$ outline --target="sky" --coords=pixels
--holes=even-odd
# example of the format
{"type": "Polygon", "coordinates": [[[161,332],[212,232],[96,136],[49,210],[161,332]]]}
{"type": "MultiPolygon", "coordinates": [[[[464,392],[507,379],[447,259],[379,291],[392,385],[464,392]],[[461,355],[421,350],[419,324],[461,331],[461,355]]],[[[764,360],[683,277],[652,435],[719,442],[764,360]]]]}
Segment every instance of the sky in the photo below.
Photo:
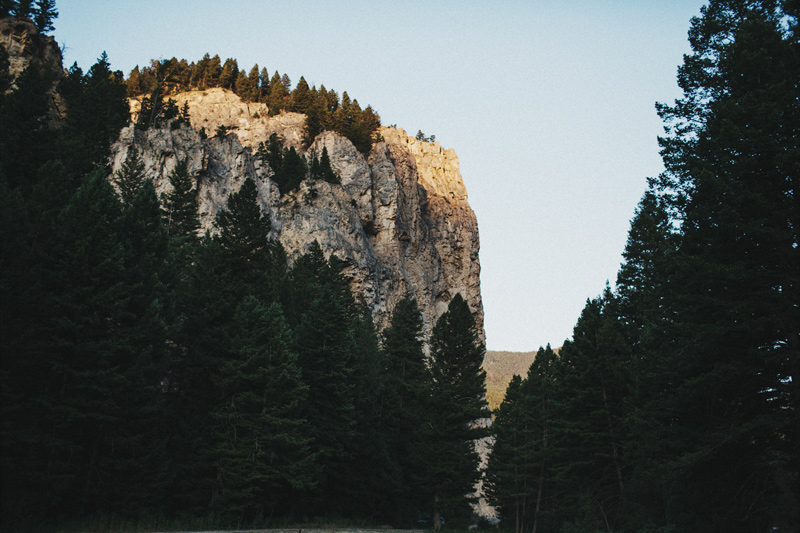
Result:
{"type": "Polygon", "coordinates": [[[671,103],[682,95],[676,83],[677,68],[690,48],[686,37],[691,21],[705,2],[698,0],[444,0],[383,2],[346,0],[268,1],[246,0],[58,0],[54,36],[63,49],[66,68],[75,62],[86,71],[105,50],[113,69],[129,73],[134,66],[174,57],[197,61],[207,52],[236,60],[247,72],[254,64],[288,74],[294,85],[302,75],[309,84],[347,93],[378,112],[384,124],[435,136],[445,149],[455,149],[471,206],[477,215],[481,245],[481,283],[488,350],[533,351],[548,343],[557,348],[568,338],[587,299],[600,295],[607,281],[613,287],[631,219],[649,178],[663,171],[657,139],[664,127],[655,110],[655,102],[671,103]]]}

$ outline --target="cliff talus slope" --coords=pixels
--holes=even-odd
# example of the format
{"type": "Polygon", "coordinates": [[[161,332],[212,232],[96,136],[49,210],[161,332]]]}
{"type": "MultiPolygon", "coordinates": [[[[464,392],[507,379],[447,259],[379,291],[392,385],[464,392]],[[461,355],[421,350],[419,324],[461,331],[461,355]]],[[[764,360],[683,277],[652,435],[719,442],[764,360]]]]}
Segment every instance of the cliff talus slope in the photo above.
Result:
{"type": "Polygon", "coordinates": [[[178,161],[185,158],[195,181],[203,228],[212,231],[215,215],[224,208],[228,198],[248,177],[256,181],[263,211],[271,215],[274,239],[279,239],[292,259],[308,251],[313,241],[318,241],[326,256],[334,254],[345,261],[355,297],[370,308],[379,328],[385,327],[396,304],[408,292],[416,298],[423,316],[426,337],[454,294],[461,293],[469,304],[482,333],[483,313],[480,291],[479,237],[476,218],[468,203],[455,151],[410,137],[401,129],[381,128],[384,141],[374,145],[367,158],[347,139],[329,131],[318,135],[307,152],[321,154],[326,147],[333,167],[341,179],[341,185],[306,179],[297,190],[280,196],[269,166],[253,155],[259,143],[275,132],[286,138],[286,144],[300,149],[305,116],[291,112],[269,117],[265,105],[244,103],[235,95],[221,89],[183,93],[175,98],[180,106],[188,101],[192,128],[136,130],[131,126],[123,130],[113,149],[113,170],[120,168],[131,146],[138,148],[160,193],[170,189],[167,177],[178,161]],[[202,127],[211,136],[220,125],[233,132],[225,137],[203,139],[198,131],[202,127]]]}

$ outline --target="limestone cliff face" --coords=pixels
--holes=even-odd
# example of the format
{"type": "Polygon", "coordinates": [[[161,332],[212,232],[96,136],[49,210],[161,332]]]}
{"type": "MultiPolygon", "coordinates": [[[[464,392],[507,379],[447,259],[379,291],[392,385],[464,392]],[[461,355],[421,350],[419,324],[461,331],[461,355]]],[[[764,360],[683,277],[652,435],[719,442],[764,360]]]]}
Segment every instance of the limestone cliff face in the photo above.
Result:
{"type": "Polygon", "coordinates": [[[319,135],[307,151],[319,154],[327,147],[333,168],[341,178],[341,185],[305,180],[299,189],[280,198],[277,187],[270,179],[271,169],[252,155],[260,142],[276,131],[292,145],[300,149],[305,116],[290,112],[269,118],[265,105],[243,103],[235,94],[219,89],[178,94],[178,105],[188,101],[192,127],[138,131],[131,126],[123,130],[113,149],[113,169],[119,169],[132,145],[141,152],[148,171],[162,194],[170,188],[167,177],[179,159],[187,158],[190,172],[194,175],[203,228],[212,231],[215,215],[224,208],[228,197],[250,176],[256,182],[263,211],[271,215],[274,239],[279,239],[292,259],[308,251],[313,241],[318,241],[326,256],[334,254],[346,262],[354,297],[369,306],[380,330],[387,325],[396,303],[408,292],[416,298],[422,313],[426,338],[454,295],[460,292],[468,302],[483,333],[483,312],[480,291],[479,238],[476,218],[468,203],[455,152],[437,144],[418,141],[399,129],[381,128],[384,141],[375,145],[367,158],[360,154],[349,140],[329,131],[319,135]],[[233,132],[222,139],[202,139],[197,130],[202,127],[211,135],[222,124],[233,132]]]}

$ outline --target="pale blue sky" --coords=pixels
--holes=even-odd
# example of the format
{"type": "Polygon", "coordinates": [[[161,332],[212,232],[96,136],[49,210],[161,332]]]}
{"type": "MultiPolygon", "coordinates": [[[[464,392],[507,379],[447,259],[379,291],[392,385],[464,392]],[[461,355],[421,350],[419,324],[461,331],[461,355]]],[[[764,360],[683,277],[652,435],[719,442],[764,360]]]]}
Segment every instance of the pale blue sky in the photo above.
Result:
{"type": "Polygon", "coordinates": [[[113,68],[126,72],[153,59],[174,57],[197,60],[206,52],[237,59],[240,68],[249,69],[254,64],[288,74],[294,84],[302,75],[310,84],[342,91],[377,110],[386,125],[395,124],[413,135],[419,129],[457,152],[472,208],[477,214],[481,240],[482,288],[488,349],[529,351],[547,343],[558,346],[569,336],[587,298],[601,294],[607,279],[614,284],[630,220],[649,177],[662,171],[656,138],[663,130],[654,108],[655,101],[671,102],[681,94],[676,84],[676,69],[689,49],[687,34],[691,17],[699,14],[701,0],[510,1],[341,1],[107,0],[58,0],[54,36],[65,49],[65,66],[76,62],[86,71],[105,49],[113,68]]]}

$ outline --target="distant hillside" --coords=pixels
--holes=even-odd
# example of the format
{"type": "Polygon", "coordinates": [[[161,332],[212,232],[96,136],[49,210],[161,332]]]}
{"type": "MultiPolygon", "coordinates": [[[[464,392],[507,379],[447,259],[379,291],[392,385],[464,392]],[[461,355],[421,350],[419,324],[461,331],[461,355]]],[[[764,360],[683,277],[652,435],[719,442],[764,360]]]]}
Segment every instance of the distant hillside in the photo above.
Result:
{"type": "Polygon", "coordinates": [[[523,377],[527,375],[528,370],[534,359],[536,352],[487,351],[482,368],[486,371],[487,399],[491,409],[496,409],[502,402],[507,386],[513,375],[517,374],[523,377]]]}

